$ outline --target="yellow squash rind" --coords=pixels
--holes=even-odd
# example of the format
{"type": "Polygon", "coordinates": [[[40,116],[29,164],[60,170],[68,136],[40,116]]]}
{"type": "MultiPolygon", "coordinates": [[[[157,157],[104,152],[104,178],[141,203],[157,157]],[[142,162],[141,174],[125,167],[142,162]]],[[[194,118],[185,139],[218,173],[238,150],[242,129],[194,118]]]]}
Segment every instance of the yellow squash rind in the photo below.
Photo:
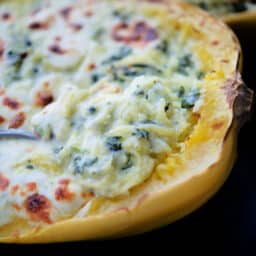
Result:
{"type": "Polygon", "coordinates": [[[232,26],[236,25],[237,26],[255,26],[256,24],[256,11],[245,11],[247,12],[238,13],[234,13],[223,16],[222,18],[228,25],[232,26]]]}

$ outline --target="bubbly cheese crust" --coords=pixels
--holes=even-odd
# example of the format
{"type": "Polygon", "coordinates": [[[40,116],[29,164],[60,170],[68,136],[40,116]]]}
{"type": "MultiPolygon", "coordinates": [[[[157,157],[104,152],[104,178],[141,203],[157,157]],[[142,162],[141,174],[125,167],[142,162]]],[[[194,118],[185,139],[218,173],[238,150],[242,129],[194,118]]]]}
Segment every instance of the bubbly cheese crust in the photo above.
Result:
{"type": "MultiPolygon", "coordinates": [[[[0,100],[0,128],[29,130],[41,138],[37,141],[6,139],[0,139],[0,230],[17,220],[24,220],[32,226],[55,223],[60,220],[88,215],[98,207],[101,200],[118,200],[122,198],[129,198],[131,191],[143,186],[153,175],[163,176],[163,163],[168,159],[177,165],[179,158],[197,140],[209,139],[219,128],[224,130],[217,136],[222,136],[229,124],[229,116],[221,115],[216,119],[209,119],[212,123],[208,135],[193,137],[194,131],[204,114],[201,109],[206,103],[212,111],[224,110],[227,106],[217,106],[205,90],[207,84],[209,91],[214,90],[230,76],[237,61],[233,45],[227,44],[233,35],[227,35],[227,41],[220,42],[215,36],[207,35],[204,30],[180,17],[170,15],[163,4],[142,2],[138,5],[135,1],[108,1],[76,0],[52,1],[29,0],[23,1],[1,1],[0,8],[0,100]],[[213,58],[218,48],[218,56],[213,58]],[[235,57],[230,60],[230,55],[235,57]]],[[[205,20],[202,13],[202,25],[205,20]]]]}

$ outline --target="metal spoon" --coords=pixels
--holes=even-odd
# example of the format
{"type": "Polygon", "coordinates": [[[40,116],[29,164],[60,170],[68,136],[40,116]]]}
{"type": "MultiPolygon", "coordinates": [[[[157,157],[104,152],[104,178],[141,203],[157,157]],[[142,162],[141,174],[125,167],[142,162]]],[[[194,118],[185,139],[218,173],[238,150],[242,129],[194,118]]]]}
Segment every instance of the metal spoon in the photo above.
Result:
{"type": "Polygon", "coordinates": [[[6,139],[10,138],[21,139],[35,140],[39,140],[40,138],[34,134],[28,131],[17,129],[0,129],[0,139],[6,139]]]}

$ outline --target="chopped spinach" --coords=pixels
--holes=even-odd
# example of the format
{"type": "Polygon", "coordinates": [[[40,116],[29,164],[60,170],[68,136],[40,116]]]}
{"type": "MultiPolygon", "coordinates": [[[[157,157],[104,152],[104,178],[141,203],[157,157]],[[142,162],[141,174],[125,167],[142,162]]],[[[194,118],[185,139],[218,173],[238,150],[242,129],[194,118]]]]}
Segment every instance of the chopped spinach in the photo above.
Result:
{"type": "Polygon", "coordinates": [[[192,55],[191,54],[187,54],[185,55],[179,59],[178,67],[177,67],[176,71],[181,74],[186,75],[190,74],[188,73],[188,69],[192,68],[194,65],[194,63],[192,59],[192,55]]]}
{"type": "Polygon", "coordinates": [[[142,120],[144,121],[140,121],[140,123],[145,124],[158,124],[154,121],[150,120],[142,120]]]}
{"type": "Polygon", "coordinates": [[[200,95],[200,93],[199,89],[194,89],[190,90],[190,91],[186,93],[184,91],[183,95],[180,96],[181,100],[181,107],[183,108],[190,109],[188,108],[193,108],[195,104],[195,102],[199,99],[200,95]]]}
{"type": "Polygon", "coordinates": [[[71,149],[72,152],[79,153],[84,153],[84,151],[80,148],[76,146],[72,146],[71,149]]]}
{"type": "Polygon", "coordinates": [[[184,96],[185,92],[185,89],[182,85],[177,92],[177,96],[180,98],[184,96]]]}
{"type": "Polygon", "coordinates": [[[137,127],[132,133],[133,136],[135,136],[140,139],[144,139],[148,140],[149,138],[149,132],[143,129],[139,129],[137,127]]]}
{"type": "Polygon", "coordinates": [[[95,164],[98,160],[98,158],[96,157],[92,157],[94,158],[85,158],[84,161],[83,165],[86,167],[89,167],[95,164]]]}
{"type": "Polygon", "coordinates": [[[123,59],[132,53],[132,49],[129,47],[124,46],[122,47],[121,47],[117,53],[111,56],[105,60],[104,59],[103,64],[108,64],[123,59]]]}
{"type": "Polygon", "coordinates": [[[134,95],[139,96],[144,96],[145,95],[145,91],[141,89],[137,89],[134,93],[134,95]]]}
{"type": "Polygon", "coordinates": [[[44,129],[40,126],[39,125],[35,125],[34,127],[34,131],[36,135],[37,134],[42,137],[44,133],[44,129]]]}
{"type": "Polygon", "coordinates": [[[91,167],[93,165],[98,161],[98,158],[96,157],[90,157],[86,158],[86,157],[84,158],[78,155],[79,156],[75,156],[73,160],[74,173],[77,174],[81,174],[83,173],[85,168],[87,167],[91,167]]]}
{"type": "Polygon", "coordinates": [[[39,135],[42,138],[46,140],[51,140],[55,138],[55,135],[52,128],[50,124],[49,124],[45,127],[41,127],[40,125],[36,125],[34,126],[34,130],[35,134],[39,135]]]}
{"type": "Polygon", "coordinates": [[[106,140],[106,145],[108,149],[108,150],[113,151],[118,151],[122,150],[122,146],[121,141],[122,137],[120,136],[114,136],[112,137],[108,137],[106,140]]]}
{"type": "Polygon", "coordinates": [[[79,116],[70,122],[70,126],[76,129],[81,129],[79,128],[83,127],[84,123],[86,122],[86,118],[81,116],[79,116]]]}
{"type": "Polygon", "coordinates": [[[27,56],[27,53],[25,52],[21,53],[16,51],[10,50],[8,52],[7,50],[6,56],[8,68],[8,73],[5,75],[10,77],[9,78],[9,79],[18,80],[20,77],[19,73],[23,63],[27,56]]]}
{"type": "Polygon", "coordinates": [[[114,81],[124,82],[125,81],[127,76],[129,77],[130,76],[136,76],[137,74],[137,72],[135,71],[131,71],[127,66],[123,66],[115,67],[117,66],[112,66],[111,69],[112,76],[114,81]]]}
{"type": "Polygon", "coordinates": [[[112,13],[113,16],[119,19],[120,19],[121,22],[127,22],[129,20],[130,16],[131,15],[120,10],[114,10],[112,13]]]}
{"type": "Polygon", "coordinates": [[[121,170],[126,170],[132,167],[133,165],[132,154],[130,153],[126,153],[126,161],[124,165],[122,166],[121,170]]]}
{"type": "Polygon", "coordinates": [[[149,72],[153,74],[161,74],[162,72],[163,71],[159,69],[154,66],[149,64],[137,63],[132,65],[131,66],[131,67],[136,68],[141,70],[145,69],[144,70],[149,72]]]}
{"type": "Polygon", "coordinates": [[[54,154],[56,154],[60,153],[63,149],[65,147],[62,146],[60,146],[53,149],[54,154]]]}
{"type": "Polygon", "coordinates": [[[37,75],[40,71],[41,70],[37,67],[35,67],[32,69],[32,73],[35,75],[37,75]]]}
{"type": "Polygon", "coordinates": [[[101,28],[96,29],[93,35],[92,34],[92,39],[96,41],[100,40],[104,34],[105,33],[105,29],[103,27],[99,27],[101,28]]]}
{"type": "Polygon", "coordinates": [[[34,165],[33,165],[29,163],[26,165],[26,169],[33,170],[34,169],[34,165]]]}
{"type": "Polygon", "coordinates": [[[7,59],[8,63],[8,64],[13,65],[21,65],[22,57],[21,59],[21,54],[12,50],[9,50],[6,54],[7,59]]]}
{"type": "Polygon", "coordinates": [[[90,77],[91,82],[94,83],[98,82],[104,75],[97,73],[92,73],[90,77]]]}
{"type": "Polygon", "coordinates": [[[32,163],[31,159],[29,159],[26,161],[25,168],[29,170],[33,170],[35,167],[32,163]]]}
{"type": "Polygon", "coordinates": [[[26,47],[31,47],[32,45],[32,41],[31,40],[27,38],[27,39],[24,40],[24,43],[26,47]]]}
{"type": "Polygon", "coordinates": [[[168,111],[171,104],[169,102],[167,103],[166,104],[164,108],[164,111],[167,112],[168,111]]]}
{"type": "Polygon", "coordinates": [[[97,109],[95,106],[90,106],[88,110],[90,114],[92,114],[96,113],[97,109]]]}
{"type": "Polygon", "coordinates": [[[73,162],[74,172],[76,174],[81,174],[83,172],[83,168],[81,162],[82,158],[79,156],[78,156],[74,158],[72,164],[73,162]]]}
{"type": "Polygon", "coordinates": [[[169,44],[167,40],[165,39],[159,43],[156,47],[156,49],[160,51],[165,54],[167,54],[169,51],[169,44]]]}
{"type": "Polygon", "coordinates": [[[201,80],[204,78],[205,74],[203,71],[198,71],[197,73],[197,77],[200,81],[201,80]]]}
{"type": "Polygon", "coordinates": [[[31,51],[32,43],[27,37],[22,34],[18,33],[12,35],[12,39],[8,45],[7,49],[5,51],[6,64],[7,66],[3,75],[4,77],[4,82],[5,86],[8,86],[13,80],[17,80],[20,79],[20,71],[25,60],[27,58],[31,51]]]}
{"type": "Polygon", "coordinates": [[[137,63],[127,66],[112,66],[111,69],[112,74],[113,78],[114,81],[118,81],[123,82],[125,81],[127,77],[133,77],[142,75],[148,73],[153,75],[160,74],[163,72],[159,69],[153,66],[148,64],[137,63]]]}
{"type": "Polygon", "coordinates": [[[192,56],[191,54],[188,54],[184,55],[181,59],[180,57],[179,64],[180,66],[185,67],[192,67],[194,65],[192,60],[192,56]]]}

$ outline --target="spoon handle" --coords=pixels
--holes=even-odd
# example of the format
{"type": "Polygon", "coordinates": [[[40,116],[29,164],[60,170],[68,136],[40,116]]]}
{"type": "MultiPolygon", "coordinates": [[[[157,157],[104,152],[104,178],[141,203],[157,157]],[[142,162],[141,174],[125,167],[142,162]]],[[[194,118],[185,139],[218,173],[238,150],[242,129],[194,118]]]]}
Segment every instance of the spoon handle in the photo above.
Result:
{"type": "Polygon", "coordinates": [[[38,140],[39,138],[39,137],[28,131],[16,129],[0,129],[0,139],[5,139],[12,138],[21,139],[38,140]]]}

